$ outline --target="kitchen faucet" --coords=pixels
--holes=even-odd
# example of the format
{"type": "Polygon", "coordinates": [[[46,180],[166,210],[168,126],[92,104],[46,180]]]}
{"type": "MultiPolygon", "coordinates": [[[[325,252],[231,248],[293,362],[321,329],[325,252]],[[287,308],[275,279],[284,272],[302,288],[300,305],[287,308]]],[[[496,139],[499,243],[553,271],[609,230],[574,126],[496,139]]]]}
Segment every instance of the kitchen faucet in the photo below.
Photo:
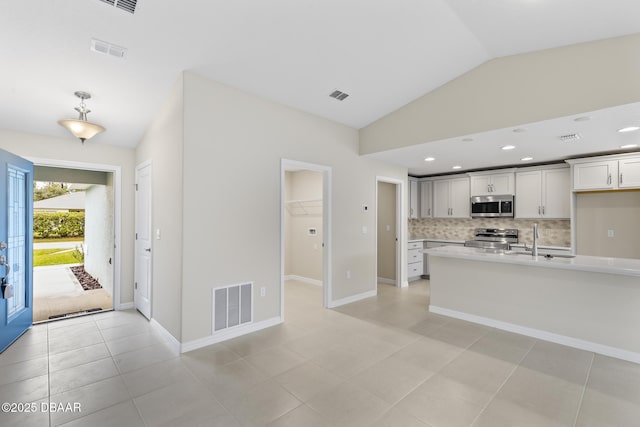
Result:
{"type": "Polygon", "coordinates": [[[534,222],[533,229],[533,237],[532,256],[534,256],[534,257],[538,256],[538,236],[539,238],[538,231],[538,224],[534,222]]]}

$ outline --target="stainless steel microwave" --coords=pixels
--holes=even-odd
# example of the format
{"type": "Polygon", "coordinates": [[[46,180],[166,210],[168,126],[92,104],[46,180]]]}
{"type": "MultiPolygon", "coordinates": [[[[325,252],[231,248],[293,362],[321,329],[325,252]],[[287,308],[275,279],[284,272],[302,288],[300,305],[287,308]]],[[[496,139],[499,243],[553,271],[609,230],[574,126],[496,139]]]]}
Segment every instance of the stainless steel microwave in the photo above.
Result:
{"type": "Polygon", "coordinates": [[[514,195],[491,195],[489,196],[474,196],[470,198],[470,207],[471,217],[514,217],[514,195]]]}

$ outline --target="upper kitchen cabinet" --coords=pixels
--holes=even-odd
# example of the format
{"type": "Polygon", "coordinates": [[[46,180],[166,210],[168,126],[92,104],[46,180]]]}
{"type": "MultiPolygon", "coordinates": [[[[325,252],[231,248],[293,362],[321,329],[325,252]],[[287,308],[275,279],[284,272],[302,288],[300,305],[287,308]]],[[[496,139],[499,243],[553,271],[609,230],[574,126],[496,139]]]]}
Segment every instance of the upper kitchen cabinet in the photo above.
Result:
{"type": "Polygon", "coordinates": [[[471,196],[496,195],[513,195],[515,191],[515,182],[513,169],[508,171],[497,173],[476,173],[470,174],[471,196]]]}
{"type": "Polygon", "coordinates": [[[419,211],[418,213],[419,203],[418,197],[419,191],[419,184],[416,178],[409,177],[408,182],[409,186],[408,209],[408,219],[415,219],[419,217],[419,211]]]}
{"type": "Polygon", "coordinates": [[[456,178],[433,180],[433,216],[441,218],[467,218],[471,215],[469,211],[470,205],[470,198],[469,177],[460,177],[456,178]]]}
{"type": "Polygon", "coordinates": [[[420,201],[420,218],[431,218],[433,215],[432,207],[433,209],[433,181],[419,181],[420,201]]]}
{"type": "Polygon", "coordinates": [[[516,190],[515,201],[515,218],[549,218],[561,219],[570,217],[570,172],[568,167],[554,167],[541,169],[519,171],[515,175],[515,186],[516,190]]]}
{"type": "Polygon", "coordinates": [[[578,191],[601,190],[609,190],[635,188],[640,188],[640,154],[634,153],[628,155],[606,156],[572,160],[567,161],[571,164],[573,171],[573,190],[578,191]]]}

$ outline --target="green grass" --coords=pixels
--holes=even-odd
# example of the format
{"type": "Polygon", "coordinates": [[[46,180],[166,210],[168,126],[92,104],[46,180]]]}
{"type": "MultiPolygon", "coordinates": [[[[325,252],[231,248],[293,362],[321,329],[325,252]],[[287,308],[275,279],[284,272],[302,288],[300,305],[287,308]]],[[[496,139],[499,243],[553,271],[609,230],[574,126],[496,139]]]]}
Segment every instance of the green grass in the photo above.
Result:
{"type": "Polygon", "coordinates": [[[54,248],[50,249],[40,249],[34,250],[33,263],[33,267],[66,264],[75,264],[80,262],[73,256],[73,250],[69,250],[58,248],[54,248]]]}

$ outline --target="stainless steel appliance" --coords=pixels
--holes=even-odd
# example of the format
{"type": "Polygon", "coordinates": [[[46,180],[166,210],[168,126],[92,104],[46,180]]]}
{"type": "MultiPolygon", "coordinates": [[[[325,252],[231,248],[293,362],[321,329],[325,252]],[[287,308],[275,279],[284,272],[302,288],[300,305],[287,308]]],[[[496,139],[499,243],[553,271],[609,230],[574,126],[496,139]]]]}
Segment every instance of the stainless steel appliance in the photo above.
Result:
{"type": "Polygon", "coordinates": [[[470,198],[470,207],[471,217],[514,217],[514,195],[491,195],[489,196],[474,196],[470,198]]]}
{"type": "Polygon", "coordinates": [[[518,229],[495,229],[477,228],[474,233],[475,237],[474,240],[465,241],[465,246],[470,247],[485,248],[483,249],[499,251],[509,250],[511,244],[518,243],[518,229]]]}

